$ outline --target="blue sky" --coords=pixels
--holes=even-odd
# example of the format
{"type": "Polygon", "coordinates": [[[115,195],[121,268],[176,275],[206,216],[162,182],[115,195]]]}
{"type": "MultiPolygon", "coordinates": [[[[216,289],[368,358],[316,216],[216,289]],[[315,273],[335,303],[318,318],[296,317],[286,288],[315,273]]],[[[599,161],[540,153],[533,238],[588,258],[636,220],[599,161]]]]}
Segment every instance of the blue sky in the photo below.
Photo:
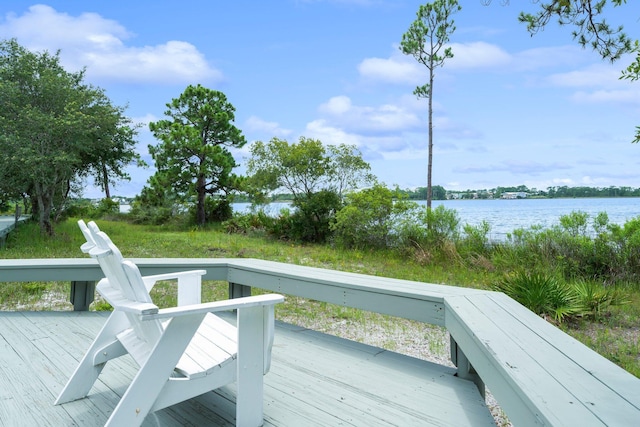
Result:
{"type": "MultiPolygon", "coordinates": [[[[380,181],[403,188],[426,186],[427,152],[427,102],[412,95],[414,87],[427,82],[427,70],[397,48],[422,1],[398,0],[151,1],[147,0],[101,2],[58,0],[44,3],[4,0],[0,5],[0,38],[14,38],[32,50],[60,50],[63,63],[70,71],[86,67],[86,81],[105,89],[114,103],[128,106],[127,115],[145,125],[139,136],[138,150],[151,165],[146,145],[156,143],[145,124],[162,118],[166,104],[192,83],[223,91],[236,109],[236,123],[249,142],[277,137],[293,142],[301,136],[317,138],[327,144],[356,144],[380,181]]],[[[457,28],[450,41],[455,56],[436,72],[434,87],[434,183],[451,190],[480,189],[524,184],[531,188],[568,185],[640,187],[640,145],[630,143],[636,125],[640,125],[640,82],[619,81],[620,70],[632,61],[628,57],[612,65],[601,60],[596,53],[579,48],[567,29],[553,24],[533,38],[516,19],[522,8],[531,11],[537,7],[529,1],[512,1],[505,7],[497,0],[485,7],[480,0],[461,0],[462,11],[454,16],[457,28]]],[[[633,2],[610,12],[610,21],[624,24],[629,35],[640,39],[640,7],[633,2]]],[[[138,193],[153,170],[132,169],[132,181],[119,184],[113,193],[130,197],[138,193]]],[[[247,163],[248,147],[233,153],[241,164],[247,163]]],[[[88,183],[85,195],[93,198],[101,194],[88,183]]]]}

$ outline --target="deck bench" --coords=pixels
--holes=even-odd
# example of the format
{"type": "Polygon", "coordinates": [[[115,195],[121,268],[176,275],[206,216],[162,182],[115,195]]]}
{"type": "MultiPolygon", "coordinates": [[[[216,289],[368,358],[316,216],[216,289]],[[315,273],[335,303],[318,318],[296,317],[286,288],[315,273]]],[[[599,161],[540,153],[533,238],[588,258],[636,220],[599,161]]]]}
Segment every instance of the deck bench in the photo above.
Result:
{"type": "Polygon", "coordinates": [[[577,341],[504,294],[496,292],[487,292],[481,295],[449,297],[445,299],[445,325],[452,338],[452,360],[456,351],[462,349],[467,359],[472,361],[473,368],[479,375],[516,426],[628,426],[637,425],[640,419],[640,380],[577,341]]]}

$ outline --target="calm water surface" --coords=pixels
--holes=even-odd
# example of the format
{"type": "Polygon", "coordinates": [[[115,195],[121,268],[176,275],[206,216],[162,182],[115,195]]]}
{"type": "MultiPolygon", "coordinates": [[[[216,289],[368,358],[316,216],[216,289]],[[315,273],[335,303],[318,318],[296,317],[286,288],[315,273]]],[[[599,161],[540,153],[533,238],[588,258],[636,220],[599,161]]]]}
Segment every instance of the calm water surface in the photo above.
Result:
{"type": "MultiPolygon", "coordinates": [[[[456,210],[461,220],[461,224],[479,225],[484,219],[491,225],[490,238],[498,240],[504,239],[507,234],[518,228],[528,228],[535,224],[546,228],[559,223],[559,218],[574,211],[586,212],[592,220],[599,212],[607,212],[610,223],[623,224],[630,219],[640,216],[640,198],[577,198],[575,199],[528,199],[506,200],[501,199],[493,200],[459,200],[433,201],[433,207],[443,205],[447,208],[456,210]]],[[[268,211],[275,214],[281,209],[290,205],[285,203],[274,203],[266,207],[268,211]]],[[[238,203],[234,205],[234,210],[238,212],[249,211],[250,203],[238,203]]],[[[423,204],[427,202],[421,201],[417,203],[423,204]]]]}
{"type": "Polygon", "coordinates": [[[491,226],[491,237],[501,239],[514,230],[520,228],[528,228],[534,225],[540,225],[546,228],[559,223],[559,218],[574,211],[581,211],[587,213],[592,220],[599,212],[606,212],[610,223],[623,224],[633,218],[640,216],[640,198],[577,198],[575,199],[551,199],[483,200],[460,200],[434,201],[433,206],[443,205],[447,208],[453,209],[457,211],[462,223],[477,225],[486,220],[491,226]]]}

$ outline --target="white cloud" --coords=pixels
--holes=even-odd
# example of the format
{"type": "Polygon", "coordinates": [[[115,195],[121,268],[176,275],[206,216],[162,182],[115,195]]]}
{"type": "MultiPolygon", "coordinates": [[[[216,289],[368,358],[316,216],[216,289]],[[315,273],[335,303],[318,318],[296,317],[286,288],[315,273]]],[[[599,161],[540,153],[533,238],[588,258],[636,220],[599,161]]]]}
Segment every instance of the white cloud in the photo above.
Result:
{"type": "Polygon", "coordinates": [[[321,105],[318,110],[322,114],[333,123],[346,130],[365,134],[372,133],[404,131],[417,128],[423,124],[423,120],[413,111],[405,105],[391,104],[385,104],[375,107],[353,105],[349,97],[343,96],[332,97],[328,102],[321,105]]]}
{"type": "Polygon", "coordinates": [[[94,13],[85,13],[75,16],[59,12],[47,5],[33,5],[23,15],[7,14],[5,21],[0,23],[0,36],[7,38],[17,38],[19,43],[28,48],[39,51],[46,50],[53,52],[60,50],[63,66],[78,70],[86,66],[87,76],[133,82],[188,83],[195,81],[216,81],[222,79],[222,73],[210,65],[202,53],[193,45],[184,41],[172,41],[152,46],[135,47],[124,43],[129,39],[133,38],[133,34],[115,21],[104,18],[94,13]]]}
{"type": "Polygon", "coordinates": [[[343,114],[349,111],[352,106],[350,98],[346,96],[337,96],[331,98],[327,103],[323,104],[319,107],[319,111],[326,114],[332,115],[336,115],[343,114]]]}
{"type": "Polygon", "coordinates": [[[513,55],[513,71],[525,71],[538,70],[544,68],[567,66],[574,67],[589,60],[589,55],[583,50],[573,45],[545,47],[529,49],[518,52],[513,55]]]}
{"type": "Polygon", "coordinates": [[[150,122],[154,122],[159,120],[158,119],[155,115],[149,113],[144,116],[131,118],[133,119],[131,120],[135,123],[142,125],[143,127],[148,129],[148,126],[150,122]]]}
{"type": "Polygon", "coordinates": [[[358,70],[361,76],[373,81],[397,84],[409,84],[413,85],[418,84],[423,80],[426,71],[415,61],[409,57],[393,56],[389,58],[365,58],[358,66],[358,70]]]}
{"type": "MultiPolygon", "coordinates": [[[[424,83],[428,70],[416,61],[413,57],[401,54],[398,50],[397,45],[393,45],[393,54],[387,58],[365,58],[358,66],[358,73],[367,80],[384,83],[416,85],[424,83]]],[[[468,43],[454,43],[450,45],[453,51],[454,57],[446,61],[446,69],[462,70],[495,68],[500,69],[512,63],[514,58],[501,48],[495,45],[480,41],[468,43]]]]}
{"type": "Polygon", "coordinates": [[[640,91],[636,90],[596,90],[592,92],[581,91],[577,92],[572,96],[572,100],[578,103],[609,103],[633,105],[639,108],[640,104],[640,91]]]}
{"type": "Polygon", "coordinates": [[[600,63],[581,69],[563,73],[558,73],[551,75],[548,79],[551,84],[564,87],[629,87],[628,81],[620,81],[620,69],[616,66],[607,65],[600,63]]]}
{"type": "Polygon", "coordinates": [[[580,69],[562,73],[557,73],[548,77],[547,81],[554,86],[568,88],[578,90],[570,96],[572,100],[577,103],[589,103],[593,104],[606,103],[612,103],[614,104],[640,106],[640,90],[636,85],[624,80],[620,80],[620,70],[619,65],[614,64],[596,63],[580,69]]]}
{"type": "MultiPolygon", "coordinates": [[[[318,119],[308,123],[305,130],[305,135],[309,137],[321,140],[324,144],[331,145],[335,145],[344,144],[357,146],[362,153],[364,159],[368,161],[380,159],[391,155],[405,152],[409,147],[406,141],[401,135],[386,136],[368,136],[346,131],[329,123],[323,119],[318,119]]],[[[401,153],[398,157],[402,158],[401,153]]]]}
{"type": "Polygon", "coordinates": [[[458,69],[498,68],[509,64],[513,61],[511,55],[498,46],[479,41],[481,42],[459,43],[452,43],[450,46],[455,57],[448,60],[446,64],[447,68],[458,69]]]}
{"type": "Polygon", "coordinates": [[[293,132],[289,129],[286,129],[281,127],[278,122],[274,122],[266,121],[256,116],[250,116],[245,122],[244,126],[248,131],[257,132],[268,134],[271,136],[281,137],[285,137],[291,134],[293,132]]]}

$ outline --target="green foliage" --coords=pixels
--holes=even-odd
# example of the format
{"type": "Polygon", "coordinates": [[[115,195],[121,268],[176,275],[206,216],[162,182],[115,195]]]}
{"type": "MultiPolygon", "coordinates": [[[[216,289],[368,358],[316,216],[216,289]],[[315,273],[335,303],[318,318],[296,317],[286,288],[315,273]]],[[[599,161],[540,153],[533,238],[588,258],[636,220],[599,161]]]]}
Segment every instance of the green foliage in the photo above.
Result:
{"type": "Polygon", "coordinates": [[[538,315],[549,316],[556,322],[562,322],[566,318],[585,314],[573,290],[563,282],[553,277],[541,273],[527,272],[521,270],[506,277],[495,285],[495,289],[505,293],[538,315]]]}
{"type": "Polygon", "coordinates": [[[28,196],[43,232],[53,234],[52,218],[62,213],[69,195],[81,192],[81,182],[91,174],[103,185],[115,179],[126,178],[123,167],[140,157],[134,151],[136,130],[124,113],[124,109],[113,105],[102,89],[84,83],[84,72],[68,72],[61,66],[59,54],[34,53],[19,45],[16,40],[0,41],[0,126],[2,132],[0,142],[0,194],[8,195],[13,201],[28,196]]]}
{"type": "Polygon", "coordinates": [[[401,247],[417,247],[434,252],[443,249],[451,243],[455,244],[459,240],[460,234],[460,220],[456,211],[452,209],[448,209],[441,204],[435,208],[427,209],[416,207],[399,221],[398,233],[400,238],[400,242],[401,247]]]}
{"type": "Polygon", "coordinates": [[[254,142],[251,146],[251,156],[247,164],[247,169],[251,186],[256,191],[269,192],[284,189],[293,195],[294,200],[298,197],[311,194],[329,186],[328,181],[330,174],[330,160],[321,141],[316,139],[301,137],[298,142],[290,144],[285,140],[273,138],[266,144],[261,141],[254,142]]]}
{"type": "MultiPolygon", "coordinates": [[[[411,55],[420,63],[433,72],[434,68],[442,66],[445,60],[454,57],[451,48],[446,46],[450,36],[457,29],[451,16],[462,9],[456,0],[435,0],[434,2],[420,5],[415,20],[410,26],[407,32],[403,34],[400,49],[404,54],[411,55]]],[[[418,97],[429,97],[431,85],[425,85],[417,88],[414,92],[418,97]]]]}
{"type": "Polygon", "coordinates": [[[475,255],[489,255],[492,248],[492,245],[489,236],[491,228],[490,224],[484,219],[480,224],[476,226],[465,224],[463,228],[464,235],[459,244],[460,248],[459,252],[464,254],[475,255]]]}
{"type": "Polygon", "coordinates": [[[179,97],[166,104],[167,108],[164,114],[170,118],[149,123],[150,130],[160,142],[157,146],[150,145],[149,149],[158,170],[157,180],[169,185],[175,199],[184,203],[195,200],[196,223],[203,226],[207,221],[205,204],[207,195],[214,195],[219,198],[225,198],[231,192],[239,187],[239,179],[231,172],[237,165],[229,149],[243,147],[246,141],[240,130],[233,125],[235,118],[235,109],[222,92],[205,88],[200,85],[195,86],[189,85],[179,97]]]}
{"type": "Polygon", "coordinates": [[[608,223],[608,217],[602,212],[592,219],[590,229],[588,215],[582,212],[573,212],[560,218],[560,224],[547,229],[535,225],[527,229],[519,229],[508,235],[507,243],[497,246],[494,260],[499,267],[507,268],[519,261],[533,268],[549,269],[561,272],[566,279],[598,279],[611,283],[624,281],[637,282],[640,278],[640,218],[630,220],[623,227],[608,223]]]}
{"type": "Polygon", "coordinates": [[[540,10],[534,14],[522,12],[519,17],[519,21],[527,25],[527,29],[532,35],[537,33],[545,27],[553,17],[562,26],[571,26],[574,39],[583,47],[590,47],[605,59],[613,62],[620,59],[622,55],[632,51],[632,40],[624,33],[622,25],[612,27],[602,16],[608,3],[614,6],[620,6],[624,0],[613,0],[609,2],[605,0],[552,0],[552,1],[540,4],[540,10]]]}
{"type": "Polygon", "coordinates": [[[268,231],[276,237],[305,242],[323,242],[328,240],[332,233],[331,225],[335,220],[335,215],[342,207],[342,194],[360,185],[366,185],[373,181],[369,166],[362,158],[355,146],[342,145],[325,147],[320,140],[301,137],[297,143],[290,144],[285,140],[274,138],[267,144],[257,140],[251,147],[251,155],[247,167],[249,175],[246,184],[250,190],[254,201],[265,201],[267,193],[275,191],[287,191],[293,198],[293,211],[282,212],[276,220],[267,224],[268,231]]]}
{"type": "Polygon", "coordinates": [[[314,242],[319,243],[326,242],[330,235],[330,228],[335,218],[336,213],[342,206],[342,201],[339,195],[335,191],[329,190],[323,190],[311,195],[294,200],[293,205],[296,210],[292,216],[292,230],[294,240],[299,240],[305,242],[314,242]]]}
{"type": "Polygon", "coordinates": [[[397,189],[393,191],[380,184],[376,184],[371,188],[346,194],[346,205],[336,214],[336,222],[331,226],[334,233],[334,240],[337,245],[347,248],[376,248],[381,249],[397,246],[398,235],[395,229],[401,217],[408,214],[411,209],[417,206],[415,203],[406,201],[397,189]]]}
{"type": "Polygon", "coordinates": [[[537,272],[527,272],[523,270],[519,270],[514,273],[507,275],[493,287],[497,290],[503,292],[516,300],[535,313],[544,316],[548,316],[558,323],[570,318],[585,317],[599,319],[613,307],[626,304],[630,301],[627,293],[617,288],[603,285],[594,281],[580,280],[576,282],[566,283],[556,277],[537,272]]]}
{"type": "MultiPolygon", "coordinates": [[[[226,198],[215,198],[210,196],[205,198],[205,217],[207,223],[222,222],[231,219],[233,215],[233,210],[230,201],[226,198]]],[[[196,207],[192,207],[189,212],[193,223],[198,224],[197,219],[197,211],[196,207]]]]}
{"type": "Polygon", "coordinates": [[[234,213],[232,217],[222,223],[222,226],[225,231],[229,233],[246,234],[259,234],[273,227],[272,225],[276,220],[276,219],[266,214],[262,209],[256,212],[240,213],[234,213]]]}
{"type": "Polygon", "coordinates": [[[249,177],[247,185],[253,192],[254,199],[266,193],[277,191],[285,191],[292,195],[293,200],[324,190],[330,190],[341,196],[346,192],[372,183],[374,179],[370,172],[370,166],[362,158],[361,154],[356,147],[344,144],[324,146],[320,140],[304,137],[300,137],[297,143],[290,143],[285,140],[273,138],[267,143],[257,141],[251,145],[251,156],[247,165],[249,177]]]}
{"type": "Polygon", "coordinates": [[[598,319],[605,313],[607,313],[612,306],[618,306],[628,304],[629,300],[627,294],[620,289],[612,286],[604,286],[600,283],[593,281],[579,280],[573,286],[577,299],[578,304],[582,307],[584,314],[592,317],[598,319]]]}
{"type": "Polygon", "coordinates": [[[93,310],[98,311],[113,311],[113,307],[107,302],[103,300],[99,300],[92,303],[92,306],[93,310]]]}
{"type": "Polygon", "coordinates": [[[95,205],[91,200],[85,199],[78,199],[69,204],[61,217],[65,219],[73,217],[78,218],[98,219],[103,218],[113,218],[119,216],[119,203],[108,198],[103,198],[95,205]]]}
{"type": "Polygon", "coordinates": [[[131,221],[138,224],[149,224],[158,225],[166,223],[183,211],[182,205],[179,201],[177,195],[171,190],[169,178],[165,174],[157,173],[149,178],[146,186],[142,189],[140,194],[136,196],[131,204],[131,208],[128,216],[131,221]]]}

